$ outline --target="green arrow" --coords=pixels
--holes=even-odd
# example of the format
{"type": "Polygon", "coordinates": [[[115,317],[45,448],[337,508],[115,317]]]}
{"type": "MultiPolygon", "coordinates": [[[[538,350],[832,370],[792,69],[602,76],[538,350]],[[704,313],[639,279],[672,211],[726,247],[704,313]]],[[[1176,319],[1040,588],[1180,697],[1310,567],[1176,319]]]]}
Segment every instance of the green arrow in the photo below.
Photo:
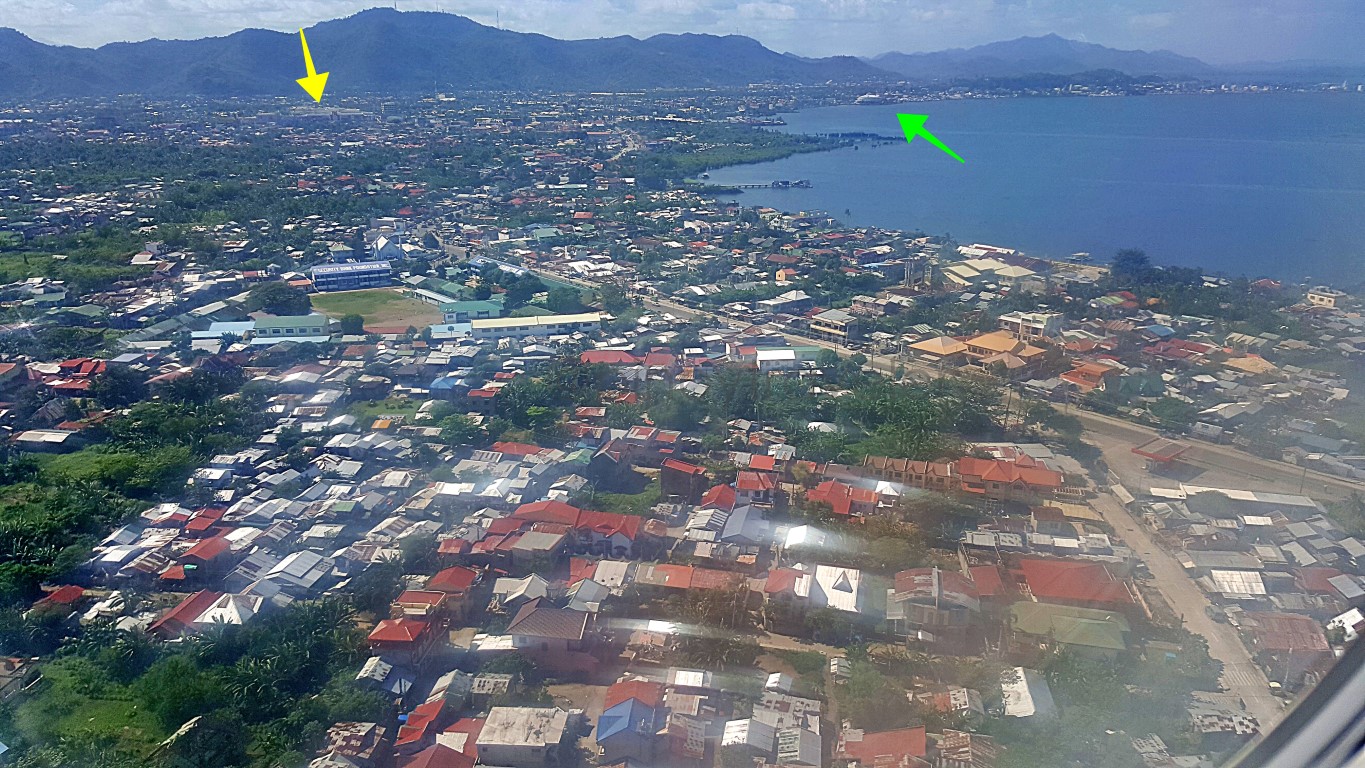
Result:
{"type": "Polygon", "coordinates": [[[898,118],[908,142],[912,142],[917,136],[921,137],[962,164],[966,161],[930,132],[923,127],[928,117],[927,115],[908,114],[898,114],[898,118]]]}

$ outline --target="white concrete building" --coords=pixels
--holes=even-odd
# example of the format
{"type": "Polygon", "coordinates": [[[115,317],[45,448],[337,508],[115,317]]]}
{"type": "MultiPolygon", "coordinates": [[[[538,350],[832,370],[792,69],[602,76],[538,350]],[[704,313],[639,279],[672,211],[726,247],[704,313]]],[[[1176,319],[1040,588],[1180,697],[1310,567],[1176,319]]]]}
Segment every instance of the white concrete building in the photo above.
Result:
{"type": "Polygon", "coordinates": [[[569,712],[555,707],[493,707],[476,741],[476,748],[480,762],[486,765],[505,766],[512,768],[526,768],[542,766],[558,759],[561,748],[573,741],[573,722],[569,712]]]}

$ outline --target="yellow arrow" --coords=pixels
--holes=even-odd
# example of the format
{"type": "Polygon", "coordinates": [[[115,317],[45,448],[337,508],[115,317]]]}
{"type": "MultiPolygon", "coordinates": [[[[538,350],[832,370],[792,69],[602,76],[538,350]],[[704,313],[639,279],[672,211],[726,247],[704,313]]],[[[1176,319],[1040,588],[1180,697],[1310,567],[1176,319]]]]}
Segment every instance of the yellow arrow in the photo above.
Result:
{"type": "Polygon", "coordinates": [[[301,39],[303,55],[307,72],[307,76],[296,81],[316,102],[320,102],[325,89],[329,73],[325,72],[320,73],[316,72],[303,29],[300,27],[299,34],[301,39]]]}

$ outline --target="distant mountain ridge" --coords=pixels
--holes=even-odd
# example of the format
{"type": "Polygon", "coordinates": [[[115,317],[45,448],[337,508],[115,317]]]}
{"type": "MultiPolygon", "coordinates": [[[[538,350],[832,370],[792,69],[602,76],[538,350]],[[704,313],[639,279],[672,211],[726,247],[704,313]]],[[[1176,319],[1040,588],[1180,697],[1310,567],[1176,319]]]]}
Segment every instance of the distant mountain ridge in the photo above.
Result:
{"type": "MultiPolygon", "coordinates": [[[[376,8],[308,28],[308,37],[319,71],[331,72],[327,92],[333,96],[363,93],[425,94],[436,91],[507,90],[605,91],[747,85],[753,83],[798,84],[960,81],[1048,74],[1066,77],[1086,73],[1137,77],[1188,78],[1265,78],[1277,71],[1274,63],[1222,68],[1167,51],[1120,50],[1050,35],[1020,38],[968,48],[909,54],[892,52],[865,59],[849,56],[810,58],[770,50],[754,39],[737,35],[661,34],[643,40],[627,36],[582,40],[565,40],[489,27],[459,15],[376,8]]],[[[249,28],[223,37],[190,40],[113,43],[94,49],[41,44],[12,29],[0,28],[0,100],[134,94],[150,96],[264,96],[300,94],[294,80],[304,74],[297,35],[249,28]]],[[[1332,78],[1357,70],[1314,61],[1311,76],[1332,78]]],[[[1304,79],[1310,67],[1300,66],[1297,76],[1286,64],[1283,77],[1304,79]]]]}
{"type": "Polygon", "coordinates": [[[1189,77],[1208,76],[1218,70],[1198,59],[1164,51],[1119,50],[1096,44],[1071,40],[1052,34],[1040,37],[1025,37],[968,48],[911,54],[891,52],[865,60],[876,66],[913,79],[942,80],[1008,77],[1038,73],[1065,75],[1098,70],[1111,70],[1134,76],[1189,77]]]}
{"type": "MultiPolygon", "coordinates": [[[[588,40],[565,40],[492,28],[453,14],[371,9],[346,18],[319,23],[306,32],[319,71],[330,71],[328,94],[368,92],[429,93],[435,90],[497,89],[614,90],[669,87],[740,86],[755,82],[792,83],[888,79],[892,76],[854,57],[807,59],[770,50],[749,37],[688,34],[658,35],[642,40],[627,36],[588,40]]],[[[298,35],[252,29],[217,38],[108,44],[97,49],[48,46],[12,30],[0,28],[0,98],[109,95],[116,94],[234,96],[291,94],[299,89],[293,80],[304,75],[298,35]]]]}

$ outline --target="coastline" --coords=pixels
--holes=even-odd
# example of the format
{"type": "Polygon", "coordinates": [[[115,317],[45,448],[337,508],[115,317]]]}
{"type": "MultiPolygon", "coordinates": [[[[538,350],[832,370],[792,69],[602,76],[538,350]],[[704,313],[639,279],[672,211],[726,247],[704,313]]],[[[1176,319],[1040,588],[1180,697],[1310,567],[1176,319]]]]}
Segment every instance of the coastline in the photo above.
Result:
{"type": "MultiPolygon", "coordinates": [[[[1365,190],[1345,169],[1365,168],[1365,133],[1333,126],[1363,109],[1360,93],[1259,93],[1166,93],[1150,95],[1230,97],[1222,99],[1145,99],[1028,97],[937,100],[949,115],[939,123],[991,151],[969,154],[966,176],[935,165],[928,155],[890,158],[887,149],[905,140],[866,139],[841,147],[787,154],[782,160],[731,164],[712,169],[707,193],[719,201],[789,212],[828,212],[845,227],[953,234],[955,240],[988,242],[1058,263],[1071,263],[1067,255],[1087,251],[1100,264],[1125,247],[1145,250],[1157,264],[1193,267],[1218,276],[1270,277],[1291,282],[1349,282],[1353,276],[1348,254],[1356,253],[1365,229],[1347,210],[1365,202],[1365,190]],[[1143,132],[1118,119],[1157,111],[1176,116],[1206,112],[1211,101],[1220,120],[1262,113],[1273,116],[1287,104],[1324,108],[1333,123],[1298,135],[1280,122],[1223,136],[1215,119],[1184,133],[1167,123],[1143,132]],[[991,128],[961,133],[962,116],[998,112],[1004,115],[1051,112],[1073,115],[1097,112],[1108,120],[1097,128],[1054,134],[1052,123],[1010,136],[991,128]],[[1090,152],[1090,161],[1056,169],[1050,157],[1019,159],[1021,148],[1031,149],[1053,135],[1090,152]],[[730,191],[731,186],[782,178],[811,179],[814,190],[798,196],[769,190],[730,191]],[[1093,150],[1104,141],[1112,152],[1144,151],[1150,158],[1128,170],[1106,153],[1093,150]],[[1272,185],[1259,178],[1280,170],[1279,165],[1293,165],[1294,178],[1272,185]],[[1323,164],[1331,169],[1320,182],[1303,169],[1323,164]],[[1109,214],[1096,200],[1102,199],[1132,215],[1109,214]],[[771,161],[770,173],[734,173],[771,161]],[[931,198],[916,187],[947,190],[931,198]],[[851,153],[873,153],[867,161],[851,153]],[[1026,173],[1007,175],[1020,165],[1026,173]],[[1005,183],[1018,187],[1002,193],[1005,183]]],[[[903,107],[907,102],[872,105],[843,104],[781,113],[781,132],[811,137],[868,130],[869,122],[903,107]]],[[[939,138],[967,154],[942,131],[939,138]]]]}

